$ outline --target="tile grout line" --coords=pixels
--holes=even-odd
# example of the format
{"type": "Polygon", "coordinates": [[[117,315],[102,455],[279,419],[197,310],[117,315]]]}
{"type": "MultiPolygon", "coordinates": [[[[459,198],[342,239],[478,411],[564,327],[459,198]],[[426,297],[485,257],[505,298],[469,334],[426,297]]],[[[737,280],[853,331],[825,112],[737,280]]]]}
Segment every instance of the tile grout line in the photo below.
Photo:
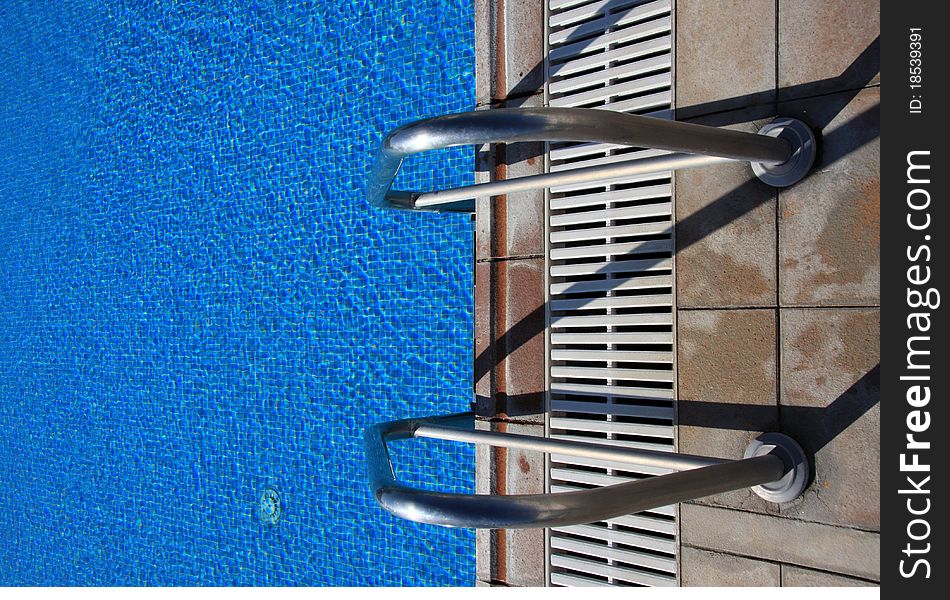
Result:
{"type": "Polygon", "coordinates": [[[808,520],[783,513],[760,512],[746,508],[706,503],[697,501],[690,501],[686,503],[691,506],[715,510],[736,512],[768,518],[772,518],[809,525],[817,525],[823,527],[827,527],[876,535],[880,535],[880,530],[869,529],[856,526],[838,523],[830,523],[823,521],[808,520]]]}
{"type": "Polygon", "coordinates": [[[702,546],[686,543],[682,546],[692,549],[713,554],[721,554],[731,557],[749,560],[776,565],[780,567],[792,567],[853,580],[879,585],[878,581],[865,577],[808,566],[791,563],[783,563],[773,559],[749,556],[736,553],[732,551],[715,549],[707,546],[702,546]]]}
{"type": "Polygon", "coordinates": [[[841,309],[846,310],[880,310],[881,304],[853,305],[823,305],[803,304],[801,305],[765,305],[706,307],[686,307],[678,308],[678,311],[706,311],[759,310],[795,310],[818,309],[837,310],[841,309]]]}
{"type": "MultiPolygon", "coordinates": [[[[774,222],[775,232],[775,280],[776,284],[775,293],[775,377],[776,415],[779,431],[784,432],[783,414],[782,373],[783,358],[782,347],[782,312],[780,308],[780,302],[782,285],[781,268],[781,229],[780,225],[781,211],[781,188],[775,188],[775,218],[774,222]]],[[[780,0],[775,0],[775,41],[774,64],[775,106],[774,113],[778,116],[779,104],[780,72],[780,0]]],[[[778,513],[782,512],[781,505],[778,513]]]]}
{"type": "Polygon", "coordinates": [[[535,254],[533,253],[529,254],[495,257],[488,257],[476,258],[476,264],[484,264],[497,263],[518,260],[530,260],[542,258],[545,258],[545,254],[541,253],[535,254]]]}

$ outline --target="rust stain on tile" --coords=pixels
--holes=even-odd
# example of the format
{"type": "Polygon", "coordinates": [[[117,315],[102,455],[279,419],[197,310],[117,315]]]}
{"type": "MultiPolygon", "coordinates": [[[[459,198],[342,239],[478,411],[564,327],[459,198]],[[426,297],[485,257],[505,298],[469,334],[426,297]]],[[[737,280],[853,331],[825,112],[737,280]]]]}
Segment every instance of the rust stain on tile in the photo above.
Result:
{"type": "Polygon", "coordinates": [[[876,245],[880,246],[880,178],[863,182],[859,187],[859,200],[856,204],[856,224],[858,228],[868,234],[867,239],[876,245]]]}
{"type": "MultiPolygon", "coordinates": [[[[492,253],[495,257],[506,257],[508,244],[507,223],[507,196],[494,196],[491,200],[491,212],[490,217],[492,253]]],[[[504,144],[497,144],[493,147],[494,163],[494,180],[498,181],[507,179],[506,148],[504,144]]]]}
{"type": "Polygon", "coordinates": [[[878,340],[880,336],[877,311],[820,309],[789,310],[783,320],[787,346],[784,351],[783,404],[810,406],[825,406],[851,387],[879,362],[878,340]]]}
{"type": "Polygon", "coordinates": [[[695,246],[683,252],[683,257],[679,263],[678,285],[681,304],[685,306],[706,307],[720,306],[724,304],[741,306],[753,304],[761,304],[774,301],[775,283],[763,273],[762,266],[768,266],[767,262],[760,264],[739,262],[734,254],[717,252],[701,246],[695,246]]]}
{"type": "Polygon", "coordinates": [[[505,36],[506,22],[506,13],[505,0],[494,0],[495,10],[495,46],[492,48],[495,60],[494,81],[496,84],[496,88],[493,92],[493,96],[503,98],[507,95],[502,91],[506,88],[507,76],[506,64],[507,60],[506,53],[506,40],[505,36]],[[502,92],[499,97],[497,86],[498,82],[501,82],[502,92]]]}
{"type": "Polygon", "coordinates": [[[522,474],[526,474],[530,472],[530,465],[526,457],[522,453],[519,457],[518,462],[519,469],[522,474]]]}
{"type": "MultiPolygon", "coordinates": [[[[508,297],[507,291],[508,275],[507,265],[503,263],[494,264],[496,275],[494,279],[494,299],[491,317],[494,327],[494,331],[497,336],[498,332],[507,331],[508,297]]],[[[507,389],[507,374],[504,368],[495,368],[492,373],[495,384],[492,390],[492,395],[495,401],[493,417],[507,416],[507,394],[497,392],[507,389]]],[[[496,336],[492,341],[494,347],[496,365],[501,354],[505,352],[505,348],[500,348],[496,336]]]]}
{"type": "Polygon", "coordinates": [[[880,3],[876,0],[846,0],[831,2],[824,0],[797,0],[783,3],[779,12],[779,79],[780,97],[806,96],[857,88],[879,80],[880,57],[866,54],[870,45],[880,34],[880,3]]]}
{"type": "Polygon", "coordinates": [[[879,89],[864,90],[855,97],[842,95],[784,104],[791,115],[810,111],[821,116],[837,103],[848,103],[828,126],[824,127],[826,161],[834,157],[833,162],[818,165],[811,177],[781,193],[780,263],[783,270],[781,296],[786,304],[854,305],[877,304],[880,297],[880,182],[879,147],[874,110],[879,101],[879,89]]]}
{"type": "Polygon", "coordinates": [[[829,366],[833,366],[836,373],[844,376],[859,377],[872,367],[877,353],[867,351],[877,345],[878,331],[876,318],[865,312],[841,311],[836,320],[829,322],[825,320],[813,322],[804,328],[792,341],[793,353],[792,370],[797,372],[815,369],[819,374],[814,377],[816,385],[823,386],[828,382],[827,371],[829,366]]]}
{"type": "Polygon", "coordinates": [[[810,286],[861,284],[879,268],[880,226],[879,201],[880,195],[880,182],[876,179],[858,185],[859,194],[840,200],[829,214],[825,225],[815,242],[815,249],[821,264],[826,269],[813,274],[797,296],[801,300],[811,295],[810,286]]]}
{"type": "Polygon", "coordinates": [[[879,326],[876,313],[853,312],[846,312],[842,320],[840,341],[847,351],[836,353],[834,363],[841,371],[854,374],[856,376],[862,375],[878,360],[879,326]]]}
{"type": "Polygon", "coordinates": [[[725,311],[680,312],[680,330],[679,334],[681,358],[679,367],[681,400],[751,404],[772,404],[775,400],[775,391],[769,384],[775,381],[775,339],[774,316],[770,311],[725,311]]]}
{"type": "Polygon", "coordinates": [[[814,364],[816,354],[828,345],[828,338],[826,334],[826,326],[818,323],[812,323],[804,329],[797,335],[791,345],[798,351],[795,355],[797,359],[792,366],[792,371],[803,371],[811,368],[814,364]]]}
{"type": "Polygon", "coordinates": [[[840,404],[854,409],[819,411],[783,411],[782,426],[805,447],[815,452],[815,485],[788,511],[798,518],[875,529],[879,527],[879,405],[879,383],[872,374],[879,361],[878,339],[879,313],[876,309],[863,310],[828,308],[783,309],[783,353],[782,406],[823,408],[840,404]],[[858,412],[862,406],[870,407],[864,413],[858,412]]]}
{"type": "MultiPolygon", "coordinates": [[[[507,545],[507,530],[501,529],[492,530],[493,536],[493,557],[495,561],[495,571],[494,576],[501,581],[506,581],[508,577],[508,571],[507,558],[508,554],[507,545]]],[[[495,474],[494,485],[494,493],[500,495],[507,495],[507,465],[508,453],[506,448],[492,448],[495,474]]],[[[496,425],[498,431],[503,433],[507,432],[507,424],[502,422],[496,425]]]]}
{"type": "Polygon", "coordinates": [[[751,173],[748,168],[735,165],[717,165],[698,169],[677,172],[675,182],[677,196],[676,225],[678,297],[681,306],[712,308],[718,307],[771,305],[775,303],[777,285],[775,275],[775,191],[756,181],[750,181],[751,173]]]}

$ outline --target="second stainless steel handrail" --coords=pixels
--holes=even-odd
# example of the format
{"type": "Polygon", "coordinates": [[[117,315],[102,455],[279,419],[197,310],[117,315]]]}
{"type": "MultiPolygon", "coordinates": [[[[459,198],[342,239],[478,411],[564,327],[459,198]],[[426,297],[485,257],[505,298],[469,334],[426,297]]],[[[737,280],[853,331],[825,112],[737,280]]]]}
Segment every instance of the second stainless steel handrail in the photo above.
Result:
{"type": "Polygon", "coordinates": [[[789,186],[804,177],[812,166],[816,152],[815,138],[809,128],[795,119],[776,119],[755,134],[713,127],[595,109],[546,107],[542,108],[496,109],[441,116],[411,123],[394,130],[384,138],[370,174],[366,195],[372,204],[381,207],[437,211],[474,212],[474,197],[502,195],[516,191],[614,179],[621,177],[701,166],[726,161],[747,161],[761,180],[776,187],[789,186]],[[551,141],[608,143],[665,151],[670,153],[600,166],[581,168],[430,192],[392,190],[391,186],[405,157],[412,154],[459,145],[551,141]]]}
{"type": "Polygon", "coordinates": [[[530,528],[562,526],[599,521],[727,491],[753,486],[760,495],[776,502],[790,501],[802,493],[808,481],[808,463],[800,447],[784,435],[772,433],[760,437],[749,446],[743,459],[731,460],[487,431],[474,429],[474,414],[465,414],[402,420],[376,425],[367,430],[364,438],[372,493],[378,503],[390,513],[414,521],[452,527],[491,528],[530,528]],[[640,480],[582,491],[548,494],[503,496],[436,492],[406,486],[396,479],[386,442],[415,437],[435,438],[618,461],[676,471],[640,480]]]}

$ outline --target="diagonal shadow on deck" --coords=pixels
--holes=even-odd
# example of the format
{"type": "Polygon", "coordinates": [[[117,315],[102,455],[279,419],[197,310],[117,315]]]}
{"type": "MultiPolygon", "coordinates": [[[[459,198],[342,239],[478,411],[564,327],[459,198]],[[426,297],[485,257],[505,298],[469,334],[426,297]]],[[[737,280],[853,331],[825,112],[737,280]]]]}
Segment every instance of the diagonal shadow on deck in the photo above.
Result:
{"type": "MultiPolygon", "coordinates": [[[[808,123],[816,132],[825,129],[862,89],[866,88],[879,72],[880,38],[873,41],[839,76],[776,90],[776,100],[762,104],[760,92],[676,109],[681,112],[697,116],[692,120],[715,126],[727,126],[748,120],[748,111],[735,108],[748,102],[751,108],[776,114],[781,105],[821,97],[823,102],[821,114],[807,116],[808,123]],[[848,89],[828,92],[845,86],[852,81],[848,89]]],[[[868,372],[826,408],[781,406],[782,414],[797,423],[806,418],[820,430],[818,437],[813,437],[806,451],[814,454],[879,402],[879,366],[868,372]],[[857,394],[858,389],[868,393],[857,394]]],[[[753,188],[763,186],[758,180],[752,179],[726,193],[677,223],[676,252],[680,252],[770,200],[772,195],[750,194],[753,188]],[[752,198],[744,202],[736,202],[735,198],[752,198]]],[[[879,134],[879,104],[858,114],[826,134],[826,139],[820,141],[816,164],[831,165],[877,138],[879,134]],[[832,149],[833,154],[824,152],[824,148],[832,149]]],[[[689,402],[690,410],[678,418],[677,424],[726,429],[757,430],[753,425],[769,417],[761,411],[770,411],[774,417],[774,406],[759,407],[717,403],[689,402]]],[[[538,308],[510,328],[474,359],[474,381],[486,376],[511,353],[544,331],[547,305],[538,308]]],[[[517,420],[529,413],[519,413],[516,407],[543,404],[543,392],[518,396],[497,395],[493,400],[500,410],[496,416],[517,420]]],[[[537,81],[545,66],[539,63],[514,87],[512,94],[524,94],[504,101],[507,107],[517,106],[538,90],[531,90],[525,82],[537,81]]],[[[503,150],[493,155],[504,164],[506,155],[517,155],[516,161],[524,159],[524,152],[510,153],[503,150]]],[[[618,21],[625,13],[617,11],[612,17],[618,21]]],[[[572,293],[569,288],[558,295],[572,293]]]]}

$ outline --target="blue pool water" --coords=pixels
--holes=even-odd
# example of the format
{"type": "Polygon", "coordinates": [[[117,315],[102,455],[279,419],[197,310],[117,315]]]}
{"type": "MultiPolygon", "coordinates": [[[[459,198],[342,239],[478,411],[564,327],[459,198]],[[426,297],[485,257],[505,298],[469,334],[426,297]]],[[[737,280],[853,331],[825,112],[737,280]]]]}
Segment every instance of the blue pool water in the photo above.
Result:
{"type": "MultiPolygon", "coordinates": [[[[399,521],[377,508],[366,490],[360,433],[369,424],[389,419],[465,410],[471,395],[471,223],[466,217],[370,210],[361,194],[372,153],[384,132],[411,119],[473,108],[473,13],[469,0],[205,1],[6,0],[0,4],[0,489],[0,585],[133,584],[186,585],[468,585],[474,581],[474,534],[399,521]],[[276,525],[261,518],[261,496],[270,488],[279,495],[282,511],[276,525]]],[[[473,454],[468,447],[420,442],[396,446],[395,459],[409,481],[461,492],[472,488],[473,454]]],[[[467,183],[472,169],[470,149],[415,161],[402,183],[443,187],[467,183]]]]}

